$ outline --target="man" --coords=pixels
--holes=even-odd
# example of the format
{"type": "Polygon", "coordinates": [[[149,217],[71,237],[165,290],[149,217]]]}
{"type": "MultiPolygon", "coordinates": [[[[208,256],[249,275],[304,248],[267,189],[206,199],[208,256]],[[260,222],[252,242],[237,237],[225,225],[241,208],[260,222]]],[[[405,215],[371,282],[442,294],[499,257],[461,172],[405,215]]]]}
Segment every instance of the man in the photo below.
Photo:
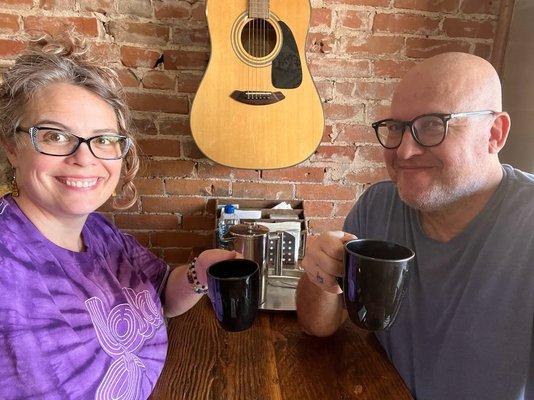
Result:
{"type": "Polygon", "coordinates": [[[335,277],[342,275],[343,242],[356,237],[388,240],[410,247],[416,252],[416,262],[405,298],[394,325],[389,330],[377,333],[377,337],[415,397],[420,400],[464,399],[477,400],[534,399],[534,176],[499,163],[498,154],[504,145],[510,128],[510,117],[502,111],[500,79],[492,66],[482,58],[462,53],[445,53],[426,60],[411,69],[396,89],[391,103],[391,118],[373,124],[380,142],[385,147],[384,156],[391,182],[376,183],[364,193],[346,219],[343,232],[326,232],[310,243],[303,265],[306,272],[300,280],[297,295],[297,309],[300,324],[305,332],[319,336],[331,335],[347,318],[335,277]]]}

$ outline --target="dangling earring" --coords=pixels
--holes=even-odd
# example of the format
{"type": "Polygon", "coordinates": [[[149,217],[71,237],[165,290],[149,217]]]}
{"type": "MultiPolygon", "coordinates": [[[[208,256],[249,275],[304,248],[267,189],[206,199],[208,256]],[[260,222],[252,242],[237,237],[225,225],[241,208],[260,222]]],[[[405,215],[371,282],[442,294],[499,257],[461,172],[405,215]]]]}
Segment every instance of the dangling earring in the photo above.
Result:
{"type": "Polygon", "coordinates": [[[19,189],[16,180],[16,171],[17,170],[13,169],[13,175],[10,186],[11,186],[11,193],[12,197],[19,197],[19,189]]]}

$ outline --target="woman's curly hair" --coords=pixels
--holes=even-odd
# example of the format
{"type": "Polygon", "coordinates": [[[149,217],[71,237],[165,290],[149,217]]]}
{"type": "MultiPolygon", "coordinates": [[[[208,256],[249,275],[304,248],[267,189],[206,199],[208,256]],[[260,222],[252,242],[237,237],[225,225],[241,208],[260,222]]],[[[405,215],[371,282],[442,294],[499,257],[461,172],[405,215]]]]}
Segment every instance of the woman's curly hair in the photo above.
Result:
{"type": "Polygon", "coordinates": [[[101,65],[88,54],[89,47],[83,37],[71,31],[55,38],[43,36],[30,42],[26,51],[19,56],[11,67],[4,72],[3,79],[0,83],[0,143],[20,143],[16,132],[29,102],[39,89],[56,82],[67,83],[81,87],[97,95],[114,109],[118,122],[120,134],[130,137],[133,143],[123,162],[120,190],[113,202],[113,206],[118,209],[125,209],[130,207],[136,202],[138,195],[133,181],[139,169],[139,160],[131,126],[130,110],[126,103],[124,92],[116,73],[110,68],[101,65]]]}

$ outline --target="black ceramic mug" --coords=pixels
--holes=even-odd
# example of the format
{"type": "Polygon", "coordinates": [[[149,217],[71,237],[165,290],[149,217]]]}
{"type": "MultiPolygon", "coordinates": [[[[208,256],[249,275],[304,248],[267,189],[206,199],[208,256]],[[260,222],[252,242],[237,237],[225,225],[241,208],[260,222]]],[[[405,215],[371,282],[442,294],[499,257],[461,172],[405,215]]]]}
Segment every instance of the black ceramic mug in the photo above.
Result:
{"type": "Polygon", "coordinates": [[[345,243],[344,252],[343,298],[350,318],[355,324],[364,329],[371,331],[387,329],[393,324],[402,302],[408,283],[411,269],[416,255],[411,249],[392,242],[367,239],[357,239],[345,243]]]}
{"type": "Polygon", "coordinates": [[[257,263],[253,261],[245,259],[232,259],[218,262],[210,266],[207,271],[208,289],[208,293],[217,319],[222,328],[228,331],[236,332],[244,330],[249,328],[255,320],[259,304],[259,267],[257,263]]]}

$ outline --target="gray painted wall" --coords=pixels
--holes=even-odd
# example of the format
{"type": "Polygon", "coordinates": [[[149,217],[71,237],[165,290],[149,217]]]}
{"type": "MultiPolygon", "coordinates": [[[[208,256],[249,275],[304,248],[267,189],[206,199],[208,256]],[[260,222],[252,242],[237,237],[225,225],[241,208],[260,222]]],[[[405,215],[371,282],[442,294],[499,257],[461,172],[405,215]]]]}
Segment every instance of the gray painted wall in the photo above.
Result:
{"type": "Polygon", "coordinates": [[[511,164],[526,171],[534,172],[534,22],[534,0],[516,0],[513,13],[509,37],[505,55],[503,79],[503,107],[511,116],[512,121],[511,130],[507,145],[503,150],[500,157],[502,162],[511,164]]]}

